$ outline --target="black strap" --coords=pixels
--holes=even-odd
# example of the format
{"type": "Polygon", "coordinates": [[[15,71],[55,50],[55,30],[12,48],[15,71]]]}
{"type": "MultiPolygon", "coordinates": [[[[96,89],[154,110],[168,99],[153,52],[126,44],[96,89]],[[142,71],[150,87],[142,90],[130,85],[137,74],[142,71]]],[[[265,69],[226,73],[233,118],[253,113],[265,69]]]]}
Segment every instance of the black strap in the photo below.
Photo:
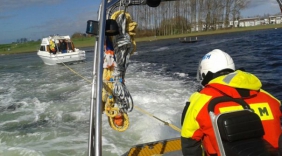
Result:
{"type": "Polygon", "coordinates": [[[228,102],[230,101],[235,102],[242,106],[245,109],[250,109],[250,106],[242,99],[238,98],[234,98],[227,96],[222,96],[214,98],[209,102],[208,107],[208,112],[214,112],[214,109],[217,104],[224,102],[228,102]]]}
{"type": "Polygon", "coordinates": [[[186,102],[185,106],[182,112],[181,121],[181,127],[183,124],[185,116],[190,104],[190,102],[186,102]]]}

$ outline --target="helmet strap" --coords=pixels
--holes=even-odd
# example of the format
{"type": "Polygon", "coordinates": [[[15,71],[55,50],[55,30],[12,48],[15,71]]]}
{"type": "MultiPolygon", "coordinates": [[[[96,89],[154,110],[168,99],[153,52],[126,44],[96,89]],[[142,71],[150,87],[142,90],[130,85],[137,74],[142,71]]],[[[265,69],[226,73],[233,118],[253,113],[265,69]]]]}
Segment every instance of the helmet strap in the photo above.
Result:
{"type": "Polygon", "coordinates": [[[209,71],[208,71],[206,75],[202,75],[203,79],[201,83],[203,86],[204,86],[210,82],[208,81],[211,81],[214,77],[214,73],[213,73],[209,71]]]}
{"type": "Polygon", "coordinates": [[[206,75],[203,75],[203,79],[201,83],[203,86],[204,86],[210,82],[211,80],[223,75],[226,75],[235,71],[231,69],[225,69],[220,71],[219,71],[215,73],[213,73],[209,71],[208,71],[206,75]]]}

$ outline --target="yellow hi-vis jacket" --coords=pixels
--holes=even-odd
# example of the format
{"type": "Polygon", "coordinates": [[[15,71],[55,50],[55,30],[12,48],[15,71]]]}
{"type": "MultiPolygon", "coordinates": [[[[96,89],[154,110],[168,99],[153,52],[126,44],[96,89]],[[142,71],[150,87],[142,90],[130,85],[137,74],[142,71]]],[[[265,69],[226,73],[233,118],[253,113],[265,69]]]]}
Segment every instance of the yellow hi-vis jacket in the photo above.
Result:
{"type": "MultiPolygon", "coordinates": [[[[281,133],[280,118],[282,115],[280,110],[281,102],[267,92],[261,89],[262,85],[260,80],[255,75],[238,70],[230,74],[218,77],[212,80],[199,92],[192,94],[189,100],[190,102],[187,112],[183,112],[185,116],[184,119],[181,134],[182,151],[184,155],[195,156],[201,155],[202,151],[201,144],[203,146],[207,154],[210,155],[216,154],[220,156],[219,150],[209,114],[208,113],[208,104],[213,98],[221,96],[229,96],[235,98],[242,98],[245,102],[249,104],[256,114],[258,114],[263,123],[265,134],[263,138],[276,148],[278,147],[278,139],[281,133]]],[[[233,102],[226,102],[216,106],[214,112],[216,114],[228,111],[243,109],[241,106],[233,102]]]]}

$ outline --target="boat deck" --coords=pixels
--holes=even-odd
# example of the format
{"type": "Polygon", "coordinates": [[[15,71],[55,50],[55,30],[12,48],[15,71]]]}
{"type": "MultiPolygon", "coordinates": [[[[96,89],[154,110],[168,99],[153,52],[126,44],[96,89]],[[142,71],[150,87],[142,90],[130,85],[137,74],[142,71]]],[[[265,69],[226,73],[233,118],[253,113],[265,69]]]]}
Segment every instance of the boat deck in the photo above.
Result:
{"type": "Polygon", "coordinates": [[[140,144],[133,147],[126,153],[122,156],[182,156],[181,147],[181,142],[180,138],[175,138],[173,139],[163,140],[155,142],[151,142],[143,144],[140,144]]]}

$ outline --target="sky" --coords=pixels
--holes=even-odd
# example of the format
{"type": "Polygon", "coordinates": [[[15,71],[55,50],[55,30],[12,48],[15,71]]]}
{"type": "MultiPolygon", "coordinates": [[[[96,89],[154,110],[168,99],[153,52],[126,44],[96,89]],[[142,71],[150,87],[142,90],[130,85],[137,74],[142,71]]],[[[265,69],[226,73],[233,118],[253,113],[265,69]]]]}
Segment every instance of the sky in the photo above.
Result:
{"type": "MultiPolygon", "coordinates": [[[[86,29],[86,24],[88,20],[97,20],[97,14],[98,10],[101,0],[0,0],[0,44],[5,44],[15,42],[21,38],[26,38],[29,40],[37,40],[47,36],[56,34],[63,35],[71,35],[76,32],[85,33],[86,29]]],[[[276,0],[252,0],[247,9],[242,10],[241,15],[244,17],[252,17],[258,15],[271,14],[275,14],[280,12],[280,10],[276,0]]]]}

